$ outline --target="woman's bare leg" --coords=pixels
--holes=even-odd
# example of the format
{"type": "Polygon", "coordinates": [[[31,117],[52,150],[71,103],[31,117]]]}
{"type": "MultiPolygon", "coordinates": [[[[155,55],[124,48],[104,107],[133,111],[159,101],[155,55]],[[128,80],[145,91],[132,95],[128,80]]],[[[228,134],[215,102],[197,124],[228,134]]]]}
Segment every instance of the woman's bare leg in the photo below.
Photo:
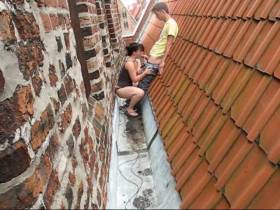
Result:
{"type": "Polygon", "coordinates": [[[144,91],[142,89],[135,87],[130,86],[128,87],[121,88],[117,90],[117,95],[122,98],[129,99],[130,99],[130,103],[128,108],[127,109],[128,113],[136,116],[137,113],[134,111],[134,107],[144,96],[144,91]]]}

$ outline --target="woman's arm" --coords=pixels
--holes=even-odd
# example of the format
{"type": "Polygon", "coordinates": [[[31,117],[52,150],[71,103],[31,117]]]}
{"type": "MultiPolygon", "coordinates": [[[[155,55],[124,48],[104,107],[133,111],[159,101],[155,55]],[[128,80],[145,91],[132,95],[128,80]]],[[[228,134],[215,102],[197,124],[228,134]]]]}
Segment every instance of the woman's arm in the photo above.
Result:
{"type": "Polygon", "coordinates": [[[130,62],[128,62],[125,64],[125,68],[128,70],[129,74],[130,77],[133,83],[136,83],[142,80],[146,75],[150,74],[150,71],[147,69],[142,73],[138,75],[137,74],[137,70],[134,63],[130,62]]]}

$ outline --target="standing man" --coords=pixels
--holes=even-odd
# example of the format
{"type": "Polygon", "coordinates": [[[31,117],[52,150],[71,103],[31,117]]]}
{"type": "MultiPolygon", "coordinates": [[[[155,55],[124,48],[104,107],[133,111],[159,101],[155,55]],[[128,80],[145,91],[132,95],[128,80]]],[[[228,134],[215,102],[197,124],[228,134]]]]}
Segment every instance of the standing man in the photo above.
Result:
{"type": "Polygon", "coordinates": [[[178,32],[178,26],[175,20],[170,16],[168,7],[166,3],[160,2],[161,3],[156,3],[153,8],[152,11],[160,21],[164,21],[165,23],[164,27],[163,28],[159,39],[153,46],[150,52],[150,56],[147,63],[146,64],[145,68],[146,68],[150,69],[153,73],[153,75],[149,75],[147,76],[140,82],[139,87],[145,91],[146,93],[150,85],[155,78],[157,74],[162,74],[164,70],[165,62],[167,56],[177,36],[178,32]]]}

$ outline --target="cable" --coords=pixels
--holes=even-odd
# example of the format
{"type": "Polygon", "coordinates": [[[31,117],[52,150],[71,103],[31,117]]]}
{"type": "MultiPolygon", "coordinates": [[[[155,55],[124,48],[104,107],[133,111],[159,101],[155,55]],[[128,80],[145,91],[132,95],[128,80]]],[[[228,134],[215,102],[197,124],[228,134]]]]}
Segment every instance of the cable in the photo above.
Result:
{"type": "Polygon", "coordinates": [[[140,157],[140,153],[137,152],[137,157],[132,159],[133,160],[129,160],[124,162],[120,164],[119,163],[119,167],[118,169],[120,173],[121,176],[128,182],[135,186],[136,186],[137,190],[127,201],[125,205],[125,209],[127,209],[127,205],[130,203],[133,198],[137,196],[137,195],[141,189],[143,185],[144,182],[142,178],[134,173],[134,171],[132,170],[135,165],[139,159],[140,157]],[[135,162],[131,165],[130,170],[134,176],[135,176],[141,180],[141,182],[140,186],[136,185],[138,184],[134,182],[130,179],[126,177],[120,169],[121,166],[130,162],[131,162],[133,161],[135,162]]]}

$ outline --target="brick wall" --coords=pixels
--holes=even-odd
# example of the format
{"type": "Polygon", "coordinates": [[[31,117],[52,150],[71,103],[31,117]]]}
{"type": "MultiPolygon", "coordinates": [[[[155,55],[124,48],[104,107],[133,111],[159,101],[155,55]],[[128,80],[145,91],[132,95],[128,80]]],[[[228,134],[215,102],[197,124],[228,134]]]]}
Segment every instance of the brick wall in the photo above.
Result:
{"type": "MultiPolygon", "coordinates": [[[[53,1],[49,0],[28,1],[22,0],[0,0],[0,7],[0,152],[0,209],[17,208],[84,208],[105,208],[107,197],[106,187],[111,146],[111,112],[114,100],[112,90],[118,64],[117,60],[121,60],[120,54],[111,54],[111,36],[109,40],[107,25],[100,20],[96,8],[98,1],[79,1],[78,5],[81,29],[92,28],[93,34],[84,37],[85,58],[87,57],[91,88],[91,94],[88,101],[85,94],[85,88],[80,63],[77,58],[75,36],[71,25],[69,8],[66,0],[53,1]],[[84,4],[90,9],[90,15],[80,10],[84,4]]],[[[116,43],[113,48],[117,47],[116,43]]]]}

